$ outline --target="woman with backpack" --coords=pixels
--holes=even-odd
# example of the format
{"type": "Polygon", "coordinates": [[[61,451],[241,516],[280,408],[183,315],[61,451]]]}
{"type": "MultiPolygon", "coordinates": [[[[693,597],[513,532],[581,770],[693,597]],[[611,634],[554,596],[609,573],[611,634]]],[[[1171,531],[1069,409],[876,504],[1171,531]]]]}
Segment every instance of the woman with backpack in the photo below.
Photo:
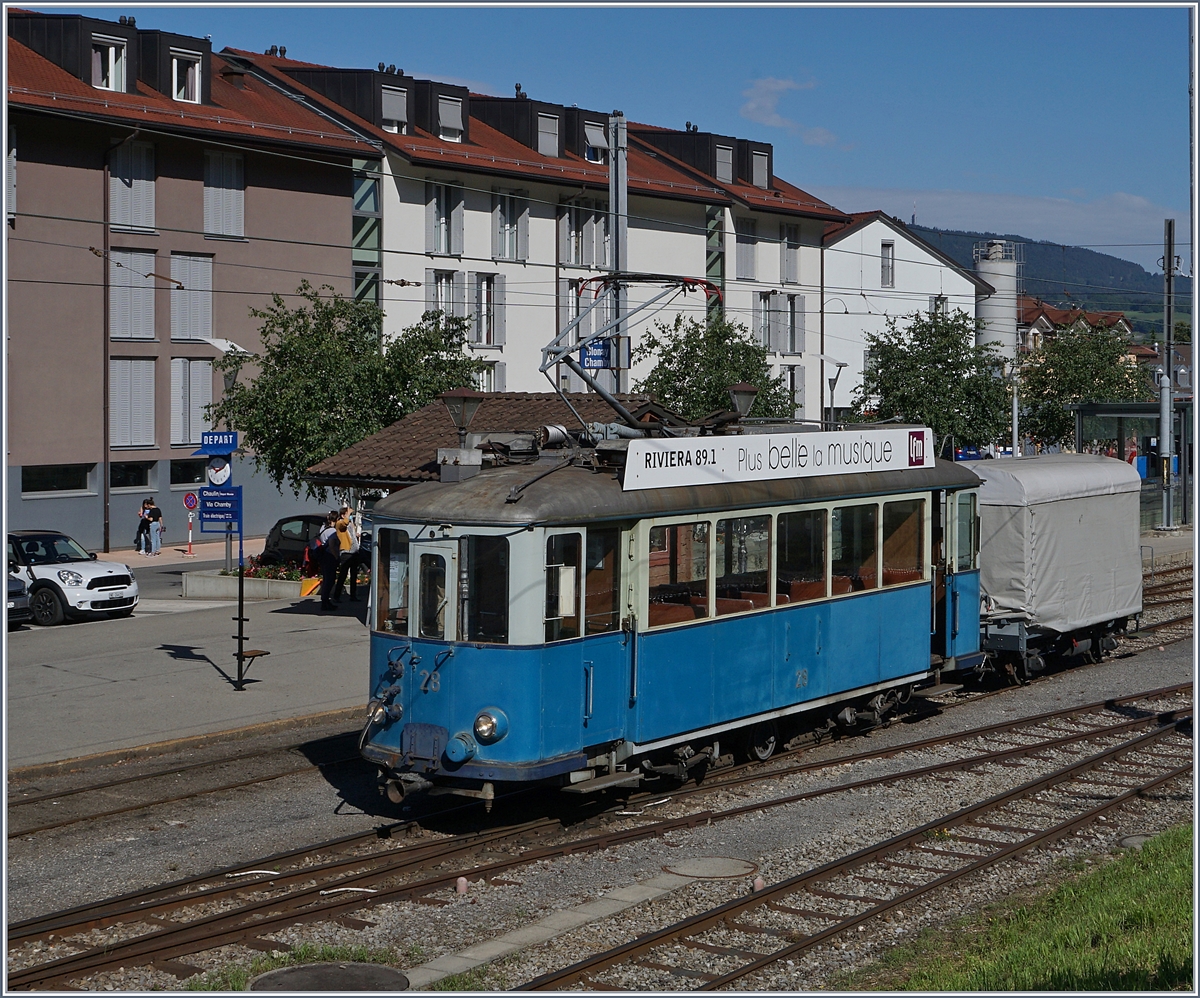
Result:
{"type": "Polygon", "coordinates": [[[320,605],[323,610],[335,610],[335,604],[331,599],[336,580],[339,559],[340,547],[336,525],[338,518],[337,512],[330,512],[326,517],[324,527],[318,536],[318,564],[321,571],[322,581],[320,589],[320,605]]]}

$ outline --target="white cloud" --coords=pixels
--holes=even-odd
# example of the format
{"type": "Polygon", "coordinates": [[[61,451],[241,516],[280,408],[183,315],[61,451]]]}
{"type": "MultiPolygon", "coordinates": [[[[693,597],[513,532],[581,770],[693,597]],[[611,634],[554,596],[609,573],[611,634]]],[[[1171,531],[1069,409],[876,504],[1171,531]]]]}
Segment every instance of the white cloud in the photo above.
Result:
{"type": "MultiPolygon", "coordinates": [[[[916,201],[917,224],[931,227],[1021,235],[1033,239],[1086,247],[1138,263],[1151,272],[1161,272],[1157,262],[1162,256],[1163,218],[1175,217],[1177,244],[1188,242],[1188,212],[1158,205],[1140,196],[1118,192],[1084,202],[1058,198],[964,191],[812,186],[805,189],[844,211],[881,210],[908,221],[916,201]]],[[[1188,246],[1180,246],[1184,273],[1190,272],[1188,246]]]]}
{"type": "Polygon", "coordinates": [[[838,140],[835,134],[820,126],[808,129],[803,132],[802,137],[803,141],[807,145],[827,146],[836,144],[838,140]]]}
{"type": "Polygon", "coordinates": [[[777,109],[781,96],[789,90],[810,89],[816,85],[812,82],[802,85],[790,79],[778,79],[770,77],[753,81],[750,87],[741,93],[747,100],[740,110],[741,116],[751,121],[771,127],[779,127],[794,131],[800,127],[797,123],[780,115],[777,109]]]}

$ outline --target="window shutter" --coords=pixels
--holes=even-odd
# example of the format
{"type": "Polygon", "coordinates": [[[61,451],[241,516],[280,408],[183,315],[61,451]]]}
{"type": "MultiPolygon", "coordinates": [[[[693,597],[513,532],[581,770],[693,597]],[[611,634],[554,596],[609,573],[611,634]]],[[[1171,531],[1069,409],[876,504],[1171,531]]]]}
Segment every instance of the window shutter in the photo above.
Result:
{"type": "Polygon", "coordinates": [[[131,205],[130,225],[140,228],[153,229],[155,225],[155,175],[154,146],[148,143],[135,142],[129,144],[132,162],[131,205]]]}
{"type": "Polygon", "coordinates": [[[127,338],[132,336],[132,289],[129,266],[131,254],[127,251],[114,249],[110,251],[109,275],[110,287],[110,333],[111,337],[127,338]]]}
{"type": "Polygon", "coordinates": [[[184,442],[190,443],[199,442],[201,433],[211,428],[205,414],[205,409],[212,403],[212,361],[192,360],[189,364],[189,421],[190,439],[184,442]]]}
{"type": "Polygon", "coordinates": [[[11,126],[8,131],[8,141],[6,167],[6,209],[8,218],[15,218],[16,210],[16,129],[11,126]]]}
{"type": "Polygon", "coordinates": [[[194,297],[193,302],[195,329],[196,337],[203,339],[211,339],[213,335],[212,316],[212,279],[213,259],[209,257],[194,257],[192,261],[192,289],[194,297]]]}
{"type": "Polygon", "coordinates": [[[582,212],[583,218],[582,251],[582,265],[589,267],[594,266],[596,257],[595,248],[597,230],[596,217],[592,211],[582,212]]]}
{"type": "Polygon", "coordinates": [[[493,278],[493,345],[504,345],[506,341],[506,298],[505,275],[496,273],[493,278]]]}
{"type": "Polygon", "coordinates": [[[226,195],[226,225],[225,234],[239,237],[244,235],[244,189],[243,160],[240,154],[226,153],[225,158],[226,163],[225,176],[227,184],[226,195]]]}
{"type": "Polygon", "coordinates": [[[804,353],[806,349],[805,334],[805,295],[794,296],[794,305],[796,320],[795,350],[799,353],[804,353]]]}
{"type": "Polygon", "coordinates": [[[154,360],[139,360],[133,362],[136,376],[133,380],[134,384],[134,420],[135,444],[150,446],[154,445],[154,360]]]}
{"type": "Polygon", "coordinates": [[[466,272],[458,271],[453,274],[452,285],[452,296],[451,311],[455,317],[465,317],[466,297],[466,272]]]}
{"type": "Polygon", "coordinates": [[[780,223],[779,228],[779,240],[780,254],[779,261],[780,271],[780,283],[788,283],[791,279],[788,272],[789,255],[788,251],[787,228],[786,224],[780,223]]]}
{"type": "Polygon", "coordinates": [[[524,261],[528,259],[529,245],[529,222],[530,206],[527,200],[521,198],[516,201],[518,213],[517,238],[517,260],[524,261]]]}
{"type": "Polygon", "coordinates": [[[460,187],[448,187],[448,199],[451,204],[451,216],[449,221],[450,239],[449,253],[460,256],[463,252],[464,204],[464,190],[460,187]]]}
{"type": "Polygon", "coordinates": [[[776,352],[785,352],[787,347],[786,338],[786,329],[781,302],[782,296],[774,294],[769,297],[767,306],[768,310],[769,342],[770,349],[776,352]]]}
{"type": "Polygon", "coordinates": [[[493,391],[498,392],[502,392],[506,391],[506,364],[503,362],[497,362],[494,366],[493,391]]]}
{"type": "Polygon", "coordinates": [[[435,271],[430,269],[426,269],[424,285],[425,289],[425,308],[427,312],[436,309],[436,303],[435,271]]]}
{"type": "Polygon", "coordinates": [[[462,106],[462,99],[443,97],[439,96],[438,104],[439,122],[440,128],[463,131],[462,106]]]}
{"type": "Polygon", "coordinates": [[[382,91],[382,113],[381,117],[385,120],[394,121],[401,123],[407,123],[407,94],[406,90],[383,86],[382,91]]]}
{"type": "Polygon", "coordinates": [[[152,275],[155,268],[155,254],[151,252],[139,252],[131,255],[134,271],[130,276],[134,285],[133,335],[138,338],[153,339],[155,335],[154,301],[155,297],[155,280],[152,275]]]}
{"type": "Polygon", "coordinates": [[[171,419],[170,440],[172,444],[184,444],[190,442],[190,436],[188,432],[188,415],[190,407],[188,397],[190,384],[187,358],[171,358],[171,419]]]}
{"type": "Polygon", "coordinates": [[[426,182],[426,212],[425,239],[426,253],[434,253],[436,249],[435,239],[436,225],[436,185],[430,182],[426,182]]]}
{"type": "Polygon", "coordinates": [[[467,336],[468,341],[479,343],[482,339],[482,308],[481,291],[482,281],[479,273],[467,271],[466,276],[466,290],[469,297],[467,307],[468,313],[471,317],[471,324],[467,336]]]}
{"type": "Polygon", "coordinates": [[[178,285],[173,284],[170,292],[171,310],[171,339],[186,339],[192,337],[190,308],[192,301],[189,257],[177,254],[171,256],[171,276],[173,280],[181,282],[187,290],[181,290],[178,285]]]}
{"type": "Polygon", "coordinates": [[[589,122],[585,122],[585,140],[588,145],[599,149],[608,150],[609,146],[606,133],[607,129],[605,125],[589,122]]]}
{"type": "Polygon", "coordinates": [[[117,447],[130,445],[130,361],[122,360],[110,360],[110,445],[117,447]]]}
{"type": "Polygon", "coordinates": [[[204,232],[211,234],[219,234],[223,199],[220,184],[222,168],[220,152],[206,151],[205,158],[204,203],[204,232]]]}
{"type": "Polygon", "coordinates": [[[560,264],[567,264],[571,262],[571,246],[570,242],[571,230],[571,217],[572,207],[568,205],[560,206],[557,222],[558,226],[558,257],[560,264]]]}
{"type": "Polygon", "coordinates": [[[491,226],[492,238],[492,258],[499,258],[503,252],[501,232],[501,196],[493,191],[492,198],[492,222],[491,226]]]}
{"type": "Polygon", "coordinates": [[[114,148],[110,155],[109,216],[111,224],[118,226],[128,226],[132,224],[132,154],[129,142],[114,148]]]}

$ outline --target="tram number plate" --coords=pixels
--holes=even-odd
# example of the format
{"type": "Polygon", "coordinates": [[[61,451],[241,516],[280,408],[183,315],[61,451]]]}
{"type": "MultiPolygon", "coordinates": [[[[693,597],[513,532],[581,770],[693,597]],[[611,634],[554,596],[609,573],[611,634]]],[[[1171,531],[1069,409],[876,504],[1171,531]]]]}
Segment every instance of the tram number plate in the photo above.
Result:
{"type": "Polygon", "coordinates": [[[809,678],[807,669],[801,669],[796,671],[796,679],[795,688],[799,689],[807,687],[809,678]]]}
{"type": "Polygon", "coordinates": [[[422,670],[419,674],[421,677],[420,690],[425,693],[436,692],[440,691],[440,673],[436,670],[431,672],[426,670],[422,670]]]}

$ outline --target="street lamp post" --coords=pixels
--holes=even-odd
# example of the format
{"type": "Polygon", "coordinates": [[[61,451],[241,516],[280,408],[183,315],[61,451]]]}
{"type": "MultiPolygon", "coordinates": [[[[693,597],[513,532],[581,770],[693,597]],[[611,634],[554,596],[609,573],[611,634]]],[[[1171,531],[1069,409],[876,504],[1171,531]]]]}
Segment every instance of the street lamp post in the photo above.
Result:
{"type": "Polygon", "coordinates": [[[847,304],[837,296],[822,300],[820,315],[821,341],[820,346],[821,352],[817,355],[821,363],[818,384],[821,396],[821,410],[822,426],[824,422],[824,403],[825,369],[824,364],[827,359],[834,363],[833,358],[829,358],[824,354],[825,344],[825,314],[826,306],[835,301],[841,304],[845,315],[850,315],[847,304]]]}
{"type": "Polygon", "coordinates": [[[458,432],[460,450],[465,447],[467,430],[485,396],[481,393],[464,387],[460,387],[444,392],[440,397],[450,414],[452,421],[458,432]]]}
{"type": "Polygon", "coordinates": [[[849,365],[845,362],[837,361],[835,375],[829,378],[828,382],[830,390],[830,421],[836,425],[836,411],[834,402],[835,390],[843,369],[849,365]]]}

